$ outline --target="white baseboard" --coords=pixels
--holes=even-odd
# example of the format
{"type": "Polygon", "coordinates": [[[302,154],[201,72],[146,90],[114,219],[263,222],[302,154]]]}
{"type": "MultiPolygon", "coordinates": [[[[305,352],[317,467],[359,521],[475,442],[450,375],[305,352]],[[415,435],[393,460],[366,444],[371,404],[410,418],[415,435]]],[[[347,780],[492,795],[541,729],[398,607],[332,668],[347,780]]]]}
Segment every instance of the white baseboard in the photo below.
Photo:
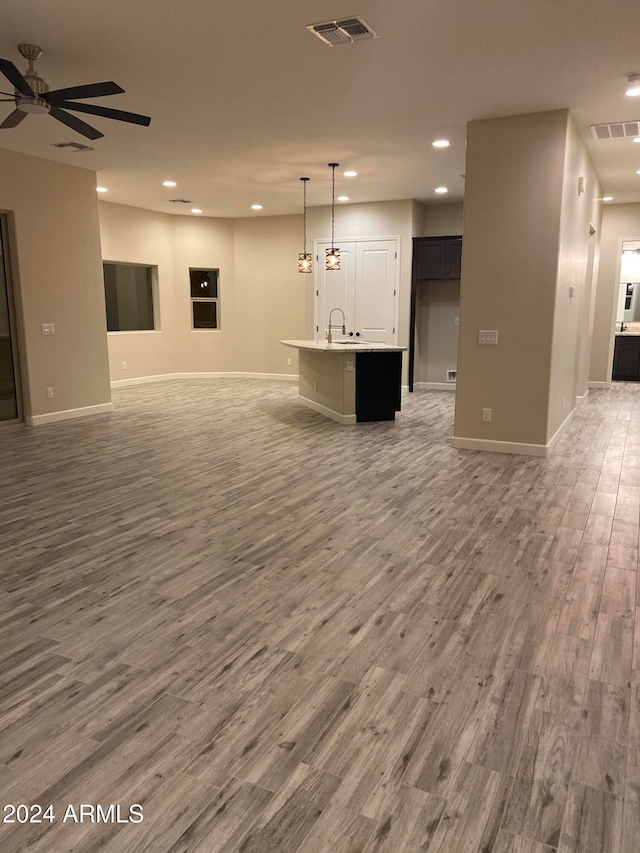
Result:
{"type": "Polygon", "coordinates": [[[40,415],[27,416],[26,421],[27,425],[34,426],[72,419],[80,417],[109,413],[113,411],[113,403],[106,403],[97,405],[79,408],[48,413],[40,415]]]}
{"type": "Polygon", "coordinates": [[[579,406],[583,404],[587,399],[589,395],[589,389],[587,389],[584,394],[576,397],[576,406],[579,406]]]}
{"type": "Polygon", "coordinates": [[[456,382],[450,382],[440,383],[432,382],[416,382],[414,385],[414,390],[426,390],[449,391],[456,391],[456,382]]]}
{"type": "Polygon", "coordinates": [[[546,445],[471,438],[458,437],[454,436],[452,446],[457,449],[478,450],[541,457],[548,457],[571,420],[575,411],[575,408],[563,422],[550,440],[546,445]]]}
{"type": "Polygon", "coordinates": [[[215,378],[244,378],[267,379],[286,381],[298,381],[298,375],[287,374],[252,373],[248,372],[193,372],[189,373],[175,373],[156,375],[137,377],[130,379],[115,380],[111,381],[111,389],[123,388],[156,382],[162,382],[176,380],[181,380],[215,378]]]}
{"type": "Polygon", "coordinates": [[[355,414],[351,415],[343,415],[308,398],[299,395],[298,398],[299,402],[319,413],[343,425],[353,425],[357,423],[357,418],[355,414]]]}
{"type": "Polygon", "coordinates": [[[609,379],[609,381],[589,381],[588,386],[591,389],[609,389],[612,387],[612,383],[609,379]]]}

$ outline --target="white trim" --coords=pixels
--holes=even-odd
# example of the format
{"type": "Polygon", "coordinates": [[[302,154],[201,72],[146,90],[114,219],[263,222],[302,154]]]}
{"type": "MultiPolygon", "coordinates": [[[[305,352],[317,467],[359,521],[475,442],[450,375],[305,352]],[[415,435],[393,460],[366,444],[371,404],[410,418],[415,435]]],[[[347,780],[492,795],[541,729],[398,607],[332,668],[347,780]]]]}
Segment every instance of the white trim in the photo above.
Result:
{"type": "Polygon", "coordinates": [[[456,391],[456,383],[454,382],[439,383],[435,382],[416,382],[414,385],[414,390],[425,390],[448,391],[456,391]]]}
{"type": "Polygon", "coordinates": [[[115,380],[111,381],[111,389],[122,388],[157,382],[180,380],[218,378],[244,378],[267,379],[285,381],[298,381],[298,374],[282,374],[239,372],[227,371],[229,372],[203,372],[175,373],[137,377],[131,379],[115,380]]]}
{"type": "Polygon", "coordinates": [[[581,406],[587,399],[589,395],[589,389],[587,389],[583,395],[576,396],[576,406],[581,406]]]}
{"type": "Polygon", "coordinates": [[[609,389],[612,387],[612,383],[609,379],[609,381],[589,381],[588,384],[589,389],[609,389]]]}
{"type": "Polygon", "coordinates": [[[453,437],[452,446],[457,449],[462,449],[504,453],[542,457],[548,457],[560,438],[562,433],[568,425],[574,414],[575,408],[566,418],[546,445],[471,438],[453,437]]]}
{"type": "Polygon", "coordinates": [[[327,417],[343,425],[355,425],[357,422],[357,418],[355,414],[351,415],[344,415],[339,413],[299,394],[298,399],[302,404],[327,417]]]}
{"type": "Polygon", "coordinates": [[[105,403],[97,405],[68,410],[64,410],[40,415],[28,416],[26,420],[27,425],[31,426],[35,426],[87,416],[109,413],[113,412],[113,403],[105,403]]]}

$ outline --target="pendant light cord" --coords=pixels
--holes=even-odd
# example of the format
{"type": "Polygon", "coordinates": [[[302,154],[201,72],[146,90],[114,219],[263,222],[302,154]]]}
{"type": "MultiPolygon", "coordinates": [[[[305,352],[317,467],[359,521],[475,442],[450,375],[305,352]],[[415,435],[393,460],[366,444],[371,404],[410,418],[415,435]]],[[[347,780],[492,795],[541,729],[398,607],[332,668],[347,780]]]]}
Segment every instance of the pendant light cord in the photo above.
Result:
{"type": "Polygon", "coordinates": [[[303,230],[303,251],[306,257],[307,224],[307,209],[306,186],[307,182],[305,179],[303,182],[303,205],[304,209],[303,230]]]}
{"type": "Polygon", "coordinates": [[[335,213],[335,168],[337,164],[331,164],[332,168],[332,224],[331,239],[331,243],[332,251],[334,248],[334,235],[335,213]]]}

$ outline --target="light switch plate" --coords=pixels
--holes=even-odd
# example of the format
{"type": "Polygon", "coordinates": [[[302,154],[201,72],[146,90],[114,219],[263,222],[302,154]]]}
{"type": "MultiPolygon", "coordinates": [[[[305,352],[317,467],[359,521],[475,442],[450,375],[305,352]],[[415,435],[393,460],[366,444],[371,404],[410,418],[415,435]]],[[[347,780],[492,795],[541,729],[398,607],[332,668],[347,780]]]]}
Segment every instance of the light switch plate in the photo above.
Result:
{"type": "Polygon", "coordinates": [[[479,330],[479,344],[490,344],[497,345],[498,341],[498,330],[479,330]]]}
{"type": "Polygon", "coordinates": [[[55,327],[53,323],[49,324],[41,324],[41,331],[43,335],[55,335],[55,327]]]}

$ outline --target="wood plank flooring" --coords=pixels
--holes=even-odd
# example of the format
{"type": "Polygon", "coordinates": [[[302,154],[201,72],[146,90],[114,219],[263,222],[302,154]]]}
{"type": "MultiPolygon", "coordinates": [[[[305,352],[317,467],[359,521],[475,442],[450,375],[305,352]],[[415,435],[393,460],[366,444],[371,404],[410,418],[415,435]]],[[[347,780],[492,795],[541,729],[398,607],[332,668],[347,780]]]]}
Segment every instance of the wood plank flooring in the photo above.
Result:
{"type": "Polygon", "coordinates": [[[640,383],[591,392],[549,460],[451,449],[453,395],[442,391],[407,394],[396,422],[342,427],[299,405],[293,384],[250,380],[199,380],[142,386],[114,392],[115,413],[35,428],[7,427],[0,432],[2,495],[0,522],[0,785],[3,803],[53,805],[55,822],[0,825],[0,851],[45,853],[270,853],[637,853],[640,841],[640,589],[637,585],[640,499],[640,383]],[[67,807],[81,804],[144,808],[142,823],[61,821],[67,807]]]}

